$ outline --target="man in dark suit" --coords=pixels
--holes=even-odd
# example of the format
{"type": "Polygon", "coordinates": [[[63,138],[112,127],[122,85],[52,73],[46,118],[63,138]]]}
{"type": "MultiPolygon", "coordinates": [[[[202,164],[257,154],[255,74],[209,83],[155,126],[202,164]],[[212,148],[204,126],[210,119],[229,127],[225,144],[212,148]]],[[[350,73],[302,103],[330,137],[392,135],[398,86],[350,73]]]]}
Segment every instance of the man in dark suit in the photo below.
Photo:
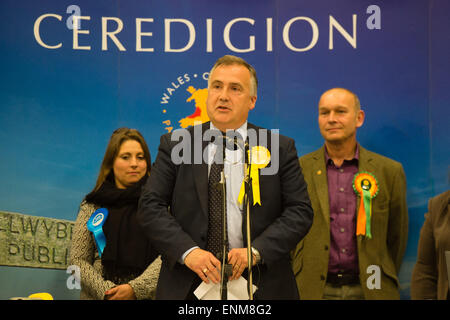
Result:
{"type": "MultiPolygon", "coordinates": [[[[245,141],[256,133],[256,142],[249,139],[250,155],[258,143],[266,145],[261,149],[269,151],[266,166],[278,169],[270,174],[262,174],[262,165],[256,172],[258,176],[249,192],[253,282],[258,287],[254,299],[298,299],[298,291],[290,263],[289,253],[307,233],[312,223],[312,211],[306,187],[297,158],[297,153],[294,141],[286,136],[269,134],[263,137],[266,131],[247,122],[248,114],[255,106],[256,100],[257,81],[255,69],[242,59],[234,56],[224,56],[217,61],[210,73],[208,84],[207,113],[211,121],[188,129],[183,141],[188,148],[180,150],[178,141],[173,141],[174,132],[162,136],[157,157],[147,184],[143,189],[138,214],[141,224],[152,243],[162,254],[163,261],[157,289],[156,299],[195,299],[193,292],[202,281],[219,283],[222,264],[219,256],[211,249],[210,243],[216,238],[223,238],[221,234],[214,234],[212,212],[214,206],[208,180],[212,179],[214,163],[221,148],[203,139],[203,133],[212,128],[227,134],[232,130],[245,141]],[[257,195],[258,188],[260,193],[260,204],[257,195]],[[180,162],[177,156],[185,159],[180,162]],[[195,135],[199,130],[201,135],[195,135]]],[[[226,224],[229,243],[228,262],[233,269],[230,281],[237,279],[242,275],[246,276],[248,262],[246,244],[246,209],[237,201],[244,175],[244,163],[229,159],[245,159],[244,150],[225,149],[223,170],[226,183],[226,224]]]]}

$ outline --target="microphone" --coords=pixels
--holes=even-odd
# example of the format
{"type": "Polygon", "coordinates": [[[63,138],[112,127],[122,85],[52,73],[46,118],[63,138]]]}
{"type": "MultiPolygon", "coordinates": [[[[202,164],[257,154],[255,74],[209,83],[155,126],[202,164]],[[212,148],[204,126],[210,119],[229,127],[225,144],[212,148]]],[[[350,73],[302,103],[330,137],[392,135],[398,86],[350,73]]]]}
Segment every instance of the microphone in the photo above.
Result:
{"type": "Polygon", "coordinates": [[[214,144],[218,147],[224,147],[229,150],[234,151],[240,149],[244,151],[245,147],[247,143],[239,132],[232,130],[228,130],[227,132],[223,132],[217,129],[212,129],[210,132],[210,142],[214,144]]]}

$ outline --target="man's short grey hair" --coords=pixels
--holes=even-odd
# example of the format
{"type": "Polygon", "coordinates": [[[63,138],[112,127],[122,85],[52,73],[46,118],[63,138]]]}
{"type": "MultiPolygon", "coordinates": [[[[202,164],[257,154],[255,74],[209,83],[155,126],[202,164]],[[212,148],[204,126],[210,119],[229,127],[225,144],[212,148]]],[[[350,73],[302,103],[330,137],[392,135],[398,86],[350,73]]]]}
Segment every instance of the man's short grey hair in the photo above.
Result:
{"type": "MultiPolygon", "coordinates": [[[[250,80],[251,84],[251,93],[252,97],[257,95],[257,90],[258,82],[257,78],[256,71],[252,66],[243,59],[239,57],[231,55],[226,55],[218,59],[212,68],[209,74],[211,77],[211,75],[216,68],[222,65],[241,65],[246,67],[249,71],[251,76],[250,80]]],[[[208,89],[210,85],[210,80],[208,78],[208,89]]]]}

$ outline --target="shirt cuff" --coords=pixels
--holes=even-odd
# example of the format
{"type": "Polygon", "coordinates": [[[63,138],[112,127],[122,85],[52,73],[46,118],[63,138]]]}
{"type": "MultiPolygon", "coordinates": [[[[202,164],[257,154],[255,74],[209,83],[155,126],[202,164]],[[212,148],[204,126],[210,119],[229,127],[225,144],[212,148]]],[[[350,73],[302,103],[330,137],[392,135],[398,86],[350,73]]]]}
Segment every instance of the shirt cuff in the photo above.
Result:
{"type": "Polygon", "coordinates": [[[187,250],[178,261],[180,264],[184,264],[184,261],[186,257],[189,253],[195,249],[199,248],[200,247],[197,246],[193,247],[187,250]]]}

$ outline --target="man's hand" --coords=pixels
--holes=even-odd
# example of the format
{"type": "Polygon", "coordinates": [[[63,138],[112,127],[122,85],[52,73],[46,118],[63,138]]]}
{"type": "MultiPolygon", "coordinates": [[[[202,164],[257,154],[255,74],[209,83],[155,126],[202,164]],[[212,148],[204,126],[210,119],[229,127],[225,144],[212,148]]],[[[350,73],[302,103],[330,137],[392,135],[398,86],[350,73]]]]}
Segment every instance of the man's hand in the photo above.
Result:
{"type": "Polygon", "coordinates": [[[211,253],[199,248],[193,250],[186,256],[184,261],[185,265],[198,275],[205,283],[209,283],[209,279],[214,283],[219,283],[220,279],[220,275],[221,265],[220,261],[211,253]]]}
{"type": "Polygon", "coordinates": [[[105,298],[108,300],[136,300],[136,297],[134,291],[130,285],[128,284],[124,284],[115,287],[105,292],[105,298]]]}
{"type": "MultiPolygon", "coordinates": [[[[232,265],[233,269],[233,273],[229,280],[234,280],[239,278],[248,265],[247,252],[247,248],[235,248],[231,250],[230,250],[228,254],[228,263],[232,265]]],[[[252,260],[253,262],[253,267],[256,263],[255,258],[254,256],[252,260]]]]}

